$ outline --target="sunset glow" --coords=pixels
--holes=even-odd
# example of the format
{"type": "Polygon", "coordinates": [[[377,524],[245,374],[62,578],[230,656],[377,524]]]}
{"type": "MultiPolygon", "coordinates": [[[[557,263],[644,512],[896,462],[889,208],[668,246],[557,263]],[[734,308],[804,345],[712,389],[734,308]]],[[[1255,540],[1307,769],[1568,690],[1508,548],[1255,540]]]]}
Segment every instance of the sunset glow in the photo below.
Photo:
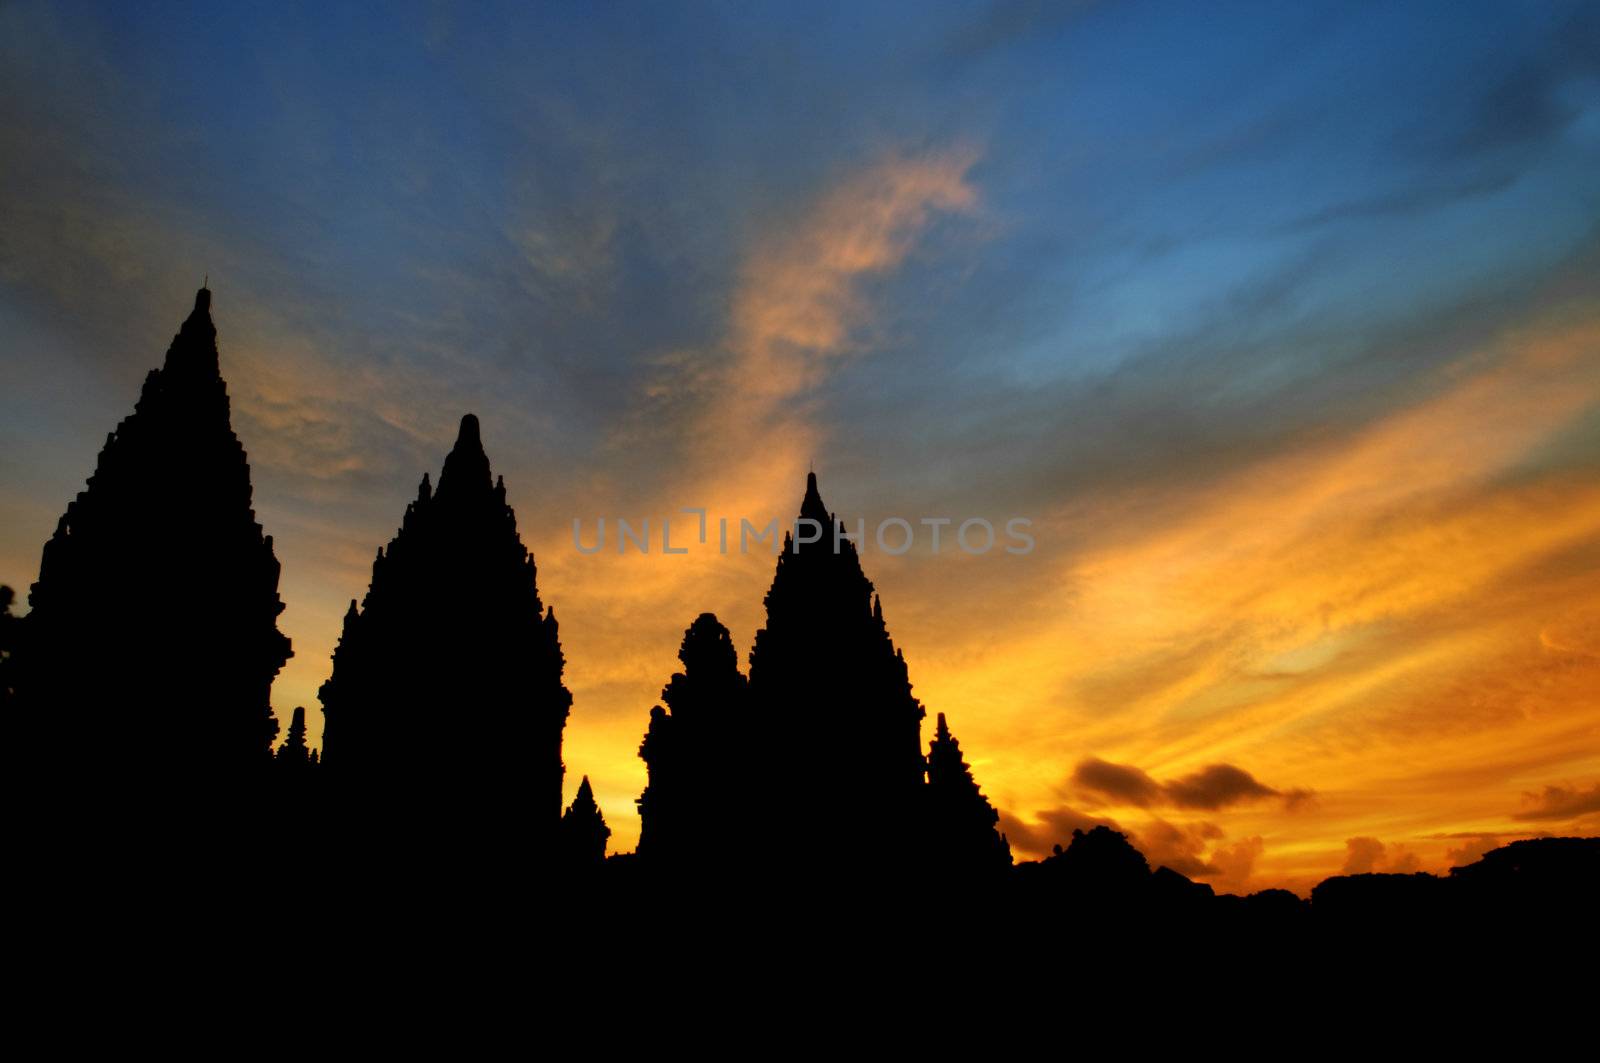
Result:
{"type": "Polygon", "coordinates": [[[1517,837],[1600,833],[1600,110],[1600,8],[1576,4],[1256,5],[1206,15],[1185,5],[889,5],[810,12],[725,8],[708,29],[663,6],[633,5],[617,24],[556,7],[413,8],[312,33],[313,8],[137,27],[116,4],[74,15],[45,3],[0,6],[0,577],[25,599],[45,542],[208,275],[234,426],[251,460],[256,516],[275,543],[293,655],[272,689],[278,717],[306,705],[313,745],[340,621],[428,471],[436,480],[462,414],[474,412],[559,626],[573,704],[564,742],[568,797],[586,774],[620,853],[638,842],[639,744],[690,621],[714,611],[746,661],[775,565],[770,546],[738,551],[739,523],[793,522],[810,468],[840,520],[951,518],[943,547],[861,555],[928,718],[945,713],[1019,860],[1041,857],[1093,822],[1126,829],[1149,858],[1228,892],[1309,886],[1342,870],[1440,871],[1517,837]],[[963,519],[991,521],[1000,542],[982,555],[951,546],[963,519]],[[650,524],[650,552],[617,549],[616,519],[650,524]],[[1032,551],[1005,551],[1010,518],[1031,520],[1032,551]],[[590,542],[601,517],[610,537],[598,554],[574,548],[574,520],[590,542]]]}

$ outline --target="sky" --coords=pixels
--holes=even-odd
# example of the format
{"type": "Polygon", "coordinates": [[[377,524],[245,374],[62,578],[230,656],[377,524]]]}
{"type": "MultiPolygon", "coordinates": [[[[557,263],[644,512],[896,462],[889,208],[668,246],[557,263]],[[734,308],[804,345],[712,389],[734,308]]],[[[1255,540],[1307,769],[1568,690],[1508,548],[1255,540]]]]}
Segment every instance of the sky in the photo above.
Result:
{"type": "MultiPolygon", "coordinates": [[[[53,4],[0,2],[0,580],[26,593],[45,541],[208,277],[234,422],[252,463],[256,511],[283,564],[281,626],[295,648],[272,693],[278,715],[316,703],[340,623],[426,471],[436,476],[462,413],[474,412],[560,623],[574,703],[565,738],[568,798],[587,774],[622,852],[637,841],[638,745],[690,620],[713,610],[747,656],[773,570],[771,553],[715,550],[715,521],[793,519],[809,467],[842,520],[902,518],[922,533],[898,556],[868,541],[862,558],[926,709],[945,713],[1019,858],[1036,858],[1094,822],[1124,829],[1149,857],[1228,892],[1309,885],[1339,871],[1444,869],[1517,837],[1600,832],[1600,6],[1578,2],[772,4],[53,4]],[[922,519],[991,520],[1001,535],[988,553],[933,548],[922,519]],[[651,551],[582,553],[600,519],[651,522],[651,551]],[[1006,553],[1011,518],[1030,520],[1031,552],[1006,553]],[[708,511],[711,544],[697,544],[691,506],[708,511]],[[662,554],[660,521],[690,550],[662,554]]],[[[864,810],[861,831],[895,831],[864,810]]]]}

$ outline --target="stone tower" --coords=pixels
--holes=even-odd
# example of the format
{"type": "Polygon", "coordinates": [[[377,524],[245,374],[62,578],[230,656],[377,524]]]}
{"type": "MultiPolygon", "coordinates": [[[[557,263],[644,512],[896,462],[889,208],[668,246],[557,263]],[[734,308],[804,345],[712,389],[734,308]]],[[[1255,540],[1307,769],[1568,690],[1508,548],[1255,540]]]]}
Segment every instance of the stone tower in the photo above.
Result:
{"type": "Polygon", "coordinates": [[[898,828],[920,821],[925,767],[919,729],[925,711],[912,693],[904,660],[890,639],[879,603],[852,541],[835,539],[836,520],[823,504],[814,472],[808,478],[799,518],[821,527],[820,540],[807,542],[815,528],[807,524],[798,544],[787,536],[766,601],[766,625],[756,635],[750,658],[749,692],[759,749],[751,754],[763,763],[761,800],[775,842],[815,869],[912,866],[915,832],[898,828]],[[880,831],[870,824],[895,825],[880,831]]]}
{"type": "Polygon", "coordinates": [[[209,289],[202,288],[159,368],[149,372],[133,412],[108,437],[85,489],[69,505],[43,552],[39,578],[32,586],[18,669],[18,691],[40,757],[54,776],[78,794],[115,787],[124,795],[201,776],[236,781],[268,767],[278,726],[269,706],[270,686],[291,652],[289,640],[277,630],[279,563],[252,509],[252,487],[246,453],[231,427],[229,397],[220,369],[209,289]]]}
{"type": "Polygon", "coordinates": [[[498,834],[508,847],[549,846],[562,811],[562,736],[572,697],[561,680],[564,665],[555,615],[539,599],[534,560],[520,538],[503,482],[492,477],[475,416],[467,414],[434,490],[425,474],[415,500],[407,506],[399,531],[374,562],[371,583],[359,607],[352,601],[333,660],[332,676],[319,691],[326,712],[321,768],[330,782],[372,809],[373,815],[406,818],[424,810],[447,827],[498,834]]]}

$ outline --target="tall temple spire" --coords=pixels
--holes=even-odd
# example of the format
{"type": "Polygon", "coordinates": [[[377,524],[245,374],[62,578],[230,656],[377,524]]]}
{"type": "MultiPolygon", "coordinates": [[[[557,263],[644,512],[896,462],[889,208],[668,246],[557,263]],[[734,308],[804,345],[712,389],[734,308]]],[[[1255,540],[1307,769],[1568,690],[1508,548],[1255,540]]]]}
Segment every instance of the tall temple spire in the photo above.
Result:
{"type": "Polygon", "coordinates": [[[159,368],[149,372],[133,412],[109,435],[86,487],[67,508],[42,555],[39,580],[32,586],[21,685],[47,757],[71,776],[109,787],[131,770],[129,751],[148,744],[152,706],[162,706],[168,737],[156,770],[140,760],[141,786],[201,773],[235,780],[269,759],[277,726],[267,699],[274,676],[290,654],[289,641],[277,629],[279,563],[251,508],[252,491],[246,453],[231,427],[226,386],[221,377],[209,289],[202,288],[159,368]]]}
{"type": "Polygon", "coordinates": [[[358,786],[367,799],[390,804],[396,823],[414,823],[425,816],[442,829],[476,831],[485,838],[524,839],[536,850],[549,848],[561,811],[563,730],[572,699],[561,679],[564,665],[554,614],[540,602],[534,562],[517,532],[515,515],[492,479],[476,416],[465,415],[435,488],[425,475],[412,502],[407,504],[399,531],[374,562],[370,586],[358,610],[353,604],[333,659],[333,674],[320,691],[326,717],[322,761],[330,784],[358,786]],[[424,733],[440,737],[432,746],[416,741],[424,733]]]}
{"type": "Polygon", "coordinates": [[[824,534],[821,542],[831,549],[832,539],[832,524],[829,512],[820,495],[816,474],[808,471],[806,490],[802,500],[799,515],[803,518],[817,521],[823,526],[824,534]]]}
{"type": "Polygon", "coordinates": [[[562,856],[569,867],[584,868],[595,868],[604,862],[607,841],[611,832],[595,799],[588,777],[584,775],[572,803],[563,815],[560,824],[560,841],[562,856]]]}
{"type": "Polygon", "coordinates": [[[454,446],[446,459],[440,477],[439,492],[492,489],[493,481],[490,474],[490,464],[481,442],[479,423],[475,415],[469,413],[462,417],[454,446]]]}
{"type": "Polygon", "coordinates": [[[855,544],[845,539],[835,548],[835,521],[822,500],[815,472],[808,474],[799,515],[820,522],[823,534],[817,541],[780,554],[766,604],[766,624],[756,635],[750,658],[751,726],[762,746],[764,812],[774,831],[816,868],[841,868],[859,864],[908,866],[912,855],[854,826],[865,818],[911,823],[919,814],[925,770],[919,726],[925,711],[912,694],[906,668],[875,611],[873,586],[862,570],[855,544]],[[800,742],[796,735],[802,731],[823,741],[800,742]]]}

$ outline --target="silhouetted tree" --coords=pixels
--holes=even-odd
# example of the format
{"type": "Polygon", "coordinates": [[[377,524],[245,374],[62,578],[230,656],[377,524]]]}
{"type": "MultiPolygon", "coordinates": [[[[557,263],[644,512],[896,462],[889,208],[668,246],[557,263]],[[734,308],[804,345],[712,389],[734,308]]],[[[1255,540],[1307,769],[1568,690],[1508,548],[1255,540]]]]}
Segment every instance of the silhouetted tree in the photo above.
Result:
{"type": "Polygon", "coordinates": [[[492,477],[475,416],[467,414],[434,491],[426,474],[394,540],[377,553],[370,586],[360,608],[352,601],[333,660],[332,676],[320,690],[325,712],[322,765],[327,781],[395,813],[393,818],[419,827],[428,819],[457,837],[476,831],[490,844],[526,837],[535,852],[547,850],[561,813],[563,730],[572,699],[561,679],[564,665],[553,608],[547,611],[539,598],[534,560],[521,541],[503,482],[492,477]],[[448,755],[438,740],[419,741],[420,736],[449,734],[448,755]]]}
{"type": "Polygon", "coordinates": [[[1152,876],[1147,860],[1129,841],[1125,834],[1105,826],[1097,826],[1086,832],[1076,828],[1067,848],[1056,846],[1052,856],[1038,863],[1019,867],[1025,899],[1031,903],[1055,905],[1067,904],[1085,906],[1098,912],[1131,910],[1150,903],[1152,876]]]}
{"type": "Polygon", "coordinates": [[[949,730],[944,713],[939,713],[928,759],[926,806],[927,843],[932,867],[944,875],[963,877],[1000,873],[1010,868],[1012,861],[1008,842],[995,828],[999,815],[982,793],[962,755],[959,744],[949,730]]]}
{"type": "Polygon", "coordinates": [[[45,548],[16,664],[16,686],[57,778],[72,797],[89,801],[115,787],[119,800],[162,782],[202,773],[233,782],[269,765],[277,726],[269,704],[270,683],[290,654],[290,641],[277,630],[279,564],[253,513],[249,464],[230,423],[228,392],[221,373],[208,289],[201,288],[160,369],[149,372],[133,412],[108,437],[85,489],[70,504],[45,548]],[[158,705],[164,739],[156,770],[136,749],[146,748],[158,705]]]}
{"type": "Polygon", "coordinates": [[[596,802],[587,776],[584,776],[572,803],[561,818],[560,825],[561,852],[569,866],[594,868],[604,862],[607,841],[611,833],[596,802]]]}
{"type": "Polygon", "coordinates": [[[640,755],[647,765],[649,783],[638,801],[641,819],[640,854],[654,862],[696,862],[707,865],[731,857],[750,829],[741,819],[745,809],[730,808],[725,796],[730,783],[737,784],[752,768],[744,744],[746,681],[738,669],[737,654],[729,633],[713,614],[703,613],[687,629],[678,655],[685,669],[673,675],[661,695],[671,710],[654,706],[640,755]]]}
{"type": "Polygon", "coordinates": [[[1321,929],[1347,930],[1353,928],[1368,930],[1382,925],[1403,923],[1417,928],[1444,914],[1453,899],[1445,880],[1427,873],[1368,873],[1334,876],[1319,883],[1311,891],[1311,910],[1321,929]]]}

